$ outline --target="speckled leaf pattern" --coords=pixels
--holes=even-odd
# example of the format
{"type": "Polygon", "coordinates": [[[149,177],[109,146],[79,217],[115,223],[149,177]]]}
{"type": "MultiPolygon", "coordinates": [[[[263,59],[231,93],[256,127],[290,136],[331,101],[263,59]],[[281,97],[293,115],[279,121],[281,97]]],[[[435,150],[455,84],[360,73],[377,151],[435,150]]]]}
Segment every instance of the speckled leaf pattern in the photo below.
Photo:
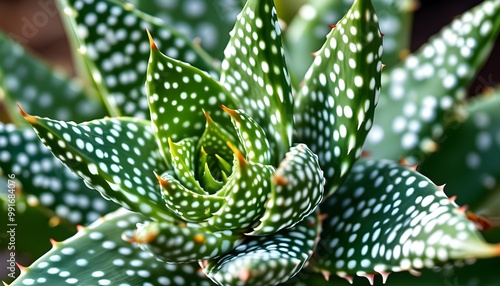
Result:
{"type": "Polygon", "coordinates": [[[201,194],[194,192],[187,188],[172,176],[168,175],[164,175],[163,178],[159,178],[160,185],[162,186],[162,194],[167,207],[173,212],[186,221],[194,221],[196,222],[205,220],[211,217],[213,213],[214,213],[220,209],[225,201],[224,197],[214,196],[216,195],[201,194]]]}
{"type": "Polygon", "coordinates": [[[233,166],[233,171],[225,184],[217,194],[225,197],[225,202],[222,207],[207,220],[207,228],[214,231],[225,230],[245,231],[264,213],[264,205],[269,197],[271,185],[271,180],[274,170],[272,166],[249,162],[244,159],[243,154],[236,150],[233,166]]]}
{"type": "Polygon", "coordinates": [[[202,135],[205,127],[205,112],[217,122],[225,126],[230,126],[230,119],[219,106],[224,105],[233,106],[232,101],[226,89],[213,78],[205,72],[187,64],[163,55],[157,48],[155,43],[150,37],[151,53],[148,68],[148,73],[146,85],[152,123],[162,151],[168,157],[168,138],[175,142],[183,138],[202,135]]]}
{"type": "Polygon", "coordinates": [[[237,15],[241,10],[245,1],[241,0],[185,0],[181,1],[149,0],[137,0],[136,3],[137,8],[147,13],[163,19],[169,25],[175,28],[189,38],[200,42],[201,47],[211,55],[219,59],[223,58],[223,51],[227,42],[229,41],[229,33],[233,26],[237,15]]]}
{"type": "Polygon", "coordinates": [[[275,285],[286,281],[298,273],[304,266],[312,254],[320,231],[320,223],[317,213],[313,213],[291,229],[283,230],[270,236],[266,236],[249,239],[227,254],[217,259],[209,260],[203,269],[209,278],[219,285],[275,285]]]}
{"type": "Polygon", "coordinates": [[[224,52],[225,57],[222,63],[221,82],[230,91],[232,96],[238,104],[237,108],[243,108],[265,131],[271,146],[273,163],[279,162],[291,146],[293,127],[293,98],[289,76],[281,43],[281,32],[274,5],[272,0],[249,0],[238,17],[235,26],[231,33],[231,39],[224,52]]]}
{"type": "Polygon", "coordinates": [[[438,184],[446,184],[446,193],[450,196],[456,196],[459,204],[467,204],[475,213],[494,219],[499,223],[500,210],[499,206],[500,200],[500,170],[498,162],[500,162],[500,90],[497,90],[495,95],[485,95],[481,98],[473,99],[466,108],[465,120],[450,124],[446,129],[439,143],[438,151],[426,158],[419,167],[419,171],[426,175],[438,184]]]}
{"type": "Polygon", "coordinates": [[[52,249],[30,266],[24,269],[24,274],[12,284],[12,286],[25,285],[126,285],[212,285],[208,279],[201,274],[196,264],[183,264],[179,265],[167,264],[159,261],[133,244],[123,241],[120,236],[122,232],[135,229],[135,224],[144,221],[146,217],[120,209],[100,219],[88,227],[82,229],[74,236],[62,242],[55,242],[52,249]]]}
{"type": "Polygon", "coordinates": [[[295,115],[297,134],[296,142],[306,143],[313,152],[317,155],[326,179],[325,196],[331,195],[342,182],[354,162],[361,154],[363,143],[371,127],[374,111],[380,91],[380,80],[382,65],[380,58],[382,54],[382,36],[379,30],[377,18],[370,1],[357,0],[346,15],[329,34],[325,44],[316,54],[313,64],[306,74],[304,82],[296,97],[295,108],[295,115]]]}
{"type": "Polygon", "coordinates": [[[269,142],[263,129],[242,109],[237,110],[233,110],[226,107],[222,108],[231,116],[233,125],[238,135],[239,141],[243,143],[243,147],[246,155],[246,160],[252,162],[256,162],[264,164],[271,164],[271,151],[269,142]]]}
{"type": "Polygon", "coordinates": [[[397,160],[410,156],[420,160],[424,154],[435,150],[434,138],[442,134],[445,115],[455,107],[457,103],[464,99],[467,87],[486,59],[500,30],[500,1],[485,1],[462,15],[451,23],[413,54],[407,57],[405,61],[393,68],[387,76],[383,78],[383,88],[372,130],[369,135],[365,149],[376,158],[384,158],[397,160]],[[391,148],[386,147],[391,144],[391,148]]]}
{"type": "Polygon", "coordinates": [[[132,4],[111,0],[106,1],[62,0],[60,5],[65,14],[64,19],[72,34],[73,45],[78,52],[78,56],[84,68],[83,73],[93,84],[98,94],[103,97],[111,114],[117,116],[131,116],[144,119],[149,117],[148,104],[144,86],[146,78],[147,63],[149,52],[147,29],[157,37],[157,44],[166,54],[209,71],[213,70],[211,60],[196,46],[190,40],[161,21],[138,11],[132,4]]]}
{"type": "Polygon", "coordinates": [[[266,205],[266,211],[260,220],[262,222],[248,235],[265,235],[274,233],[282,229],[292,227],[313,212],[323,199],[324,183],[323,173],[319,166],[317,156],[308,148],[304,144],[300,144],[292,147],[273,175],[273,179],[271,185],[271,196],[266,205]]]}
{"type": "MultiPolygon", "coordinates": [[[[295,87],[305,74],[314,58],[309,55],[315,52],[322,46],[325,37],[329,31],[329,25],[335,25],[348,10],[354,1],[350,0],[308,0],[300,9],[289,25],[285,37],[285,42],[290,58],[295,59],[290,62],[292,77],[295,87]]],[[[374,0],[372,1],[380,21],[380,29],[384,36],[383,46],[384,50],[382,61],[389,69],[400,61],[401,57],[409,47],[412,23],[412,16],[413,12],[418,6],[415,0],[374,0]]]]}
{"type": "Polygon", "coordinates": [[[77,177],[58,161],[42,143],[30,127],[17,127],[12,124],[4,124],[0,122],[0,175],[15,174],[20,183],[19,187],[24,194],[34,195],[43,206],[53,211],[58,216],[63,218],[72,223],[87,225],[103,215],[117,208],[116,204],[105,200],[96,192],[90,189],[77,177]]]}
{"type": "MultiPolygon", "coordinates": [[[[198,142],[198,148],[203,148],[205,154],[206,152],[207,158],[206,162],[211,169],[215,164],[228,175],[231,173],[230,163],[226,164],[225,162],[231,162],[233,157],[233,152],[227,143],[235,144],[239,149],[240,142],[238,141],[233,128],[229,125],[222,125],[214,121],[209,114],[205,112],[206,121],[205,130],[198,142]]],[[[199,168],[203,167],[202,163],[197,165],[199,168]]]]}
{"type": "Polygon", "coordinates": [[[172,214],[163,205],[154,172],[161,173],[168,169],[158,151],[154,136],[148,123],[134,119],[120,118],[110,118],[79,124],[68,122],[45,119],[25,114],[25,118],[31,123],[40,138],[56,157],[93,188],[100,192],[103,196],[119,204],[128,209],[142,213],[150,217],[168,221],[174,221],[172,214]]]}
{"type": "Polygon", "coordinates": [[[391,272],[414,270],[442,265],[450,261],[498,256],[500,252],[500,244],[494,245],[486,244],[472,222],[468,220],[463,210],[447,197],[441,187],[437,187],[428,179],[419,173],[392,161],[378,160],[361,160],[356,163],[344,185],[322,205],[321,209],[327,217],[323,222],[323,230],[320,243],[317,250],[318,255],[313,263],[315,267],[349,279],[354,275],[363,276],[371,280],[377,272],[384,276],[391,272]]]}
{"type": "Polygon", "coordinates": [[[138,243],[139,247],[145,251],[151,253],[155,257],[166,262],[193,262],[215,258],[229,251],[242,242],[243,238],[242,234],[235,234],[230,231],[225,231],[213,233],[192,226],[188,227],[184,225],[177,226],[164,222],[151,222],[140,226],[134,236],[134,240],[138,243]]]}
{"type": "Polygon", "coordinates": [[[204,191],[197,180],[195,176],[195,172],[196,168],[194,160],[195,160],[197,139],[198,138],[192,137],[189,138],[185,138],[177,143],[175,143],[170,140],[169,143],[169,150],[170,150],[172,166],[175,166],[174,170],[176,177],[181,182],[183,186],[192,191],[203,195],[204,191]]]}
{"type": "MultiPolygon", "coordinates": [[[[107,114],[100,101],[87,95],[80,84],[61,73],[54,70],[40,60],[30,55],[19,45],[15,43],[2,33],[0,33],[0,67],[0,88],[11,101],[11,104],[20,103],[29,110],[36,109],[38,114],[42,116],[49,116],[61,120],[73,120],[79,122],[103,117],[107,114]]],[[[7,106],[14,111],[16,106],[7,106]]],[[[15,123],[21,124],[26,122],[23,120],[15,123]]]]}

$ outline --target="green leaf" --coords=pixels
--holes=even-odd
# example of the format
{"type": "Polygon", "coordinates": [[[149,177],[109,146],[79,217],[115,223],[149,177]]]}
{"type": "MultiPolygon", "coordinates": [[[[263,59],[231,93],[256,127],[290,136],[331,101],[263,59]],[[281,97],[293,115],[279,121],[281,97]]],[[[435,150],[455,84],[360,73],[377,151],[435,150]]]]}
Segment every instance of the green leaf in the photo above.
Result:
{"type": "Polygon", "coordinates": [[[168,208],[178,216],[187,221],[192,221],[197,222],[205,220],[211,217],[214,213],[220,209],[225,201],[224,198],[213,195],[204,194],[200,194],[188,189],[177,180],[169,175],[165,175],[162,178],[158,178],[162,187],[163,198],[168,208]]]}
{"type": "Polygon", "coordinates": [[[146,79],[147,63],[149,52],[147,29],[158,37],[157,44],[166,54],[209,71],[213,70],[211,60],[196,46],[187,38],[167,25],[159,19],[154,18],[135,9],[132,4],[121,1],[110,0],[106,1],[60,0],[60,10],[64,12],[64,19],[72,37],[72,44],[77,51],[83,73],[106,103],[110,113],[115,116],[128,116],[145,119],[149,117],[148,103],[144,86],[146,79]]]}
{"type": "Polygon", "coordinates": [[[163,55],[157,48],[155,43],[150,37],[151,53],[148,68],[148,74],[146,83],[149,105],[151,112],[151,118],[161,151],[165,153],[164,157],[169,158],[168,151],[168,138],[175,142],[187,137],[201,137],[204,131],[206,121],[204,113],[208,114],[223,126],[230,126],[229,118],[218,106],[223,105],[233,105],[227,90],[208,74],[194,67],[163,55]]]}
{"type": "MultiPolygon", "coordinates": [[[[30,55],[19,45],[15,43],[4,34],[0,33],[0,56],[3,60],[0,63],[0,88],[12,104],[18,102],[26,108],[30,110],[35,110],[42,116],[48,116],[56,118],[60,120],[74,120],[78,122],[104,117],[106,113],[100,101],[87,95],[84,91],[80,83],[53,69],[40,60],[30,55]]],[[[8,106],[9,109],[15,110],[15,106],[8,106]]],[[[0,95],[0,100],[2,100],[2,95],[0,95]]]]}
{"type": "Polygon", "coordinates": [[[225,57],[222,63],[221,82],[230,92],[238,108],[242,108],[263,128],[266,133],[272,149],[272,160],[274,164],[280,162],[291,145],[293,126],[293,96],[291,90],[290,80],[281,43],[281,32],[274,5],[272,0],[249,0],[238,17],[236,24],[231,33],[231,39],[224,52],[225,57]]]}
{"type": "Polygon", "coordinates": [[[197,141],[198,141],[196,137],[191,137],[189,138],[185,138],[177,143],[175,143],[169,140],[169,147],[171,155],[171,160],[172,164],[176,177],[182,184],[186,188],[199,194],[203,194],[204,191],[197,180],[195,172],[196,168],[195,164],[196,148],[197,141]]]}
{"type": "Polygon", "coordinates": [[[184,285],[211,285],[210,281],[198,272],[198,266],[194,264],[171,265],[160,262],[154,257],[143,251],[133,244],[121,240],[121,232],[135,230],[135,224],[145,220],[144,216],[120,209],[95,222],[87,228],[83,228],[74,236],[62,242],[55,242],[52,249],[30,266],[24,269],[20,277],[13,282],[12,286],[23,285],[167,285],[171,284],[184,285]]]}
{"type": "Polygon", "coordinates": [[[275,169],[271,166],[258,163],[247,162],[242,153],[231,145],[234,153],[235,151],[232,174],[228,178],[226,183],[216,194],[217,196],[224,197],[225,201],[222,207],[207,220],[205,226],[212,231],[232,230],[237,231],[245,231],[252,226],[257,218],[261,217],[264,211],[264,205],[268,199],[271,191],[271,179],[275,169]]]}
{"type": "Polygon", "coordinates": [[[201,47],[211,55],[219,59],[223,57],[223,51],[227,42],[229,41],[229,33],[233,26],[237,15],[241,10],[245,1],[239,0],[215,0],[205,1],[201,0],[175,1],[164,2],[160,1],[138,0],[136,5],[138,9],[162,19],[169,25],[180,31],[189,38],[200,42],[201,47]]]}
{"type": "Polygon", "coordinates": [[[387,76],[383,78],[382,91],[372,130],[369,135],[365,149],[375,158],[384,158],[396,160],[407,157],[413,157],[417,160],[421,160],[423,155],[435,150],[434,140],[442,134],[447,115],[465,98],[466,89],[487,58],[500,29],[500,3],[496,1],[484,1],[452,22],[415,53],[407,57],[405,61],[394,67],[387,76]]]}
{"type": "MultiPolygon", "coordinates": [[[[286,31],[285,38],[287,50],[290,56],[294,60],[290,62],[292,77],[295,87],[303,77],[312,62],[314,58],[309,56],[320,48],[324,41],[325,36],[329,31],[329,26],[338,22],[341,18],[349,9],[353,1],[331,0],[308,0],[300,9],[297,14],[290,23],[286,31]]],[[[417,6],[416,0],[372,0],[380,22],[380,29],[384,34],[384,53],[382,57],[382,62],[390,68],[400,61],[402,55],[409,48],[412,23],[412,15],[417,6]]]]}
{"type": "Polygon", "coordinates": [[[497,90],[495,95],[485,95],[481,98],[474,99],[465,108],[465,117],[460,121],[450,125],[446,128],[442,137],[438,142],[438,150],[425,159],[419,166],[418,170],[437,183],[446,185],[446,191],[448,195],[457,197],[457,203],[467,205],[478,214],[496,219],[499,224],[500,210],[498,206],[500,199],[500,169],[498,163],[500,159],[500,105],[500,90],[497,90]]]}
{"type": "Polygon", "coordinates": [[[380,91],[380,77],[382,65],[380,58],[382,54],[382,37],[378,27],[377,17],[370,1],[357,0],[349,11],[328,36],[324,46],[317,52],[313,63],[306,75],[305,80],[296,97],[295,108],[295,115],[297,135],[295,142],[305,143],[317,155],[326,179],[325,196],[332,194],[344,179],[355,160],[361,155],[363,143],[371,127],[374,111],[380,91]]]}
{"type": "MultiPolygon", "coordinates": [[[[229,126],[225,127],[211,119],[208,113],[205,113],[206,119],[206,127],[198,143],[197,149],[203,149],[203,152],[207,154],[207,163],[211,170],[216,171],[216,169],[220,169],[228,174],[231,174],[231,165],[224,163],[233,159],[233,153],[227,142],[234,144],[239,147],[240,143],[233,134],[235,130],[231,130],[229,126]],[[218,168],[214,166],[218,164],[218,168]]],[[[203,164],[199,164],[197,168],[202,168],[203,164]]]]}
{"type": "Polygon", "coordinates": [[[320,229],[319,219],[316,212],[307,217],[293,228],[280,231],[272,235],[248,239],[243,243],[227,254],[217,259],[209,260],[207,264],[203,269],[207,276],[219,285],[275,285],[286,281],[298,273],[308,261],[316,244],[320,229]]]}
{"type": "Polygon", "coordinates": [[[17,127],[12,124],[4,124],[0,122],[0,173],[6,174],[14,174],[19,182],[18,188],[25,194],[35,196],[39,203],[45,207],[55,212],[57,216],[63,218],[73,224],[81,224],[86,225],[103,215],[117,208],[116,204],[103,199],[100,194],[88,188],[81,179],[77,177],[55,158],[37,137],[33,129],[29,127],[23,128],[17,127]]]}
{"type": "MultiPolygon", "coordinates": [[[[0,175],[0,210],[0,215],[5,219],[0,227],[0,231],[4,235],[0,241],[0,250],[6,254],[6,262],[4,267],[16,267],[14,261],[23,264],[27,261],[33,261],[51,249],[50,239],[62,240],[67,238],[76,232],[76,227],[63,218],[58,217],[50,210],[41,205],[34,202],[32,198],[22,194],[17,188],[13,194],[7,189],[8,183],[13,181],[8,179],[4,180],[0,175]],[[14,260],[8,261],[11,255],[15,255],[14,260]]],[[[7,279],[8,271],[3,274],[1,279],[5,279],[9,282],[14,279],[7,279]]],[[[18,186],[20,183],[16,181],[15,185],[18,186]]],[[[19,273],[16,268],[16,277],[19,273]]]]}
{"type": "Polygon", "coordinates": [[[300,144],[292,147],[273,175],[273,179],[271,185],[271,196],[269,200],[266,204],[266,211],[260,220],[262,222],[248,235],[265,235],[274,233],[282,229],[292,227],[313,212],[323,199],[324,183],[323,173],[319,166],[316,155],[311,152],[304,144],[300,144]]]}
{"type": "Polygon", "coordinates": [[[203,229],[197,228],[193,225],[174,225],[164,222],[151,222],[140,226],[134,236],[134,241],[138,243],[139,247],[145,251],[150,253],[156,258],[168,262],[196,262],[202,260],[211,259],[219,256],[231,250],[243,240],[242,234],[235,234],[230,231],[225,231],[213,233],[204,231],[203,229]]]}
{"type": "Polygon", "coordinates": [[[463,210],[448,198],[440,187],[436,187],[431,181],[422,175],[397,163],[383,160],[362,160],[356,163],[344,185],[322,205],[321,209],[326,215],[323,225],[321,241],[318,245],[314,267],[350,279],[355,275],[367,277],[370,281],[377,272],[385,276],[389,272],[410,271],[442,265],[457,260],[500,256],[500,244],[492,245],[485,242],[472,222],[468,220],[463,210]]]}
{"type": "Polygon", "coordinates": [[[160,155],[149,122],[126,118],[110,118],[78,124],[71,122],[57,121],[28,115],[23,112],[26,119],[33,127],[42,141],[58,159],[93,188],[100,192],[104,197],[117,203],[128,209],[145,214],[149,217],[169,221],[174,221],[173,214],[163,206],[154,172],[161,173],[169,169],[160,155]]]}
{"type": "Polygon", "coordinates": [[[271,151],[269,142],[266,137],[266,135],[262,128],[242,109],[237,110],[233,110],[223,106],[222,108],[231,116],[233,125],[238,135],[239,140],[242,144],[248,161],[261,163],[266,165],[271,163],[271,151]]]}

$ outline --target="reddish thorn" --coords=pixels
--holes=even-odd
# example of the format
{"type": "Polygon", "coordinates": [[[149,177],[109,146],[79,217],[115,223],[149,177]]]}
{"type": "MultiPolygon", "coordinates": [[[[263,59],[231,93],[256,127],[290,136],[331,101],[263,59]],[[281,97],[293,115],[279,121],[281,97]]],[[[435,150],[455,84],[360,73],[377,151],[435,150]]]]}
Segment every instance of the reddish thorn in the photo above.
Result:
{"type": "Polygon", "coordinates": [[[442,184],[444,185],[437,186],[437,189],[444,192],[444,187],[445,189],[446,184],[442,184]]]}
{"type": "Polygon", "coordinates": [[[316,57],[318,52],[316,51],[317,52],[312,52],[311,55],[315,57],[315,55],[316,57]]]}
{"type": "Polygon", "coordinates": [[[26,271],[27,267],[24,266],[17,262],[15,262],[17,266],[20,270],[22,273],[26,271]]]}
{"type": "Polygon", "coordinates": [[[412,164],[406,159],[408,158],[403,158],[399,160],[399,164],[400,164],[408,168],[414,170],[412,171],[416,171],[418,166],[417,164],[412,164]]]}
{"type": "Polygon", "coordinates": [[[357,274],[358,276],[363,277],[364,277],[369,281],[370,285],[374,285],[374,274],[357,274]]]}
{"type": "Polygon", "coordinates": [[[55,240],[52,238],[49,239],[52,246],[52,247],[56,247],[59,243],[55,240]]]}
{"type": "Polygon", "coordinates": [[[337,25],[329,25],[330,28],[333,29],[337,27],[337,25]]]}
{"type": "Polygon", "coordinates": [[[447,199],[451,202],[455,202],[455,201],[457,197],[458,196],[454,195],[450,197],[447,199]]]}
{"type": "Polygon", "coordinates": [[[351,276],[346,275],[346,273],[344,272],[339,272],[335,273],[338,274],[336,275],[346,280],[351,284],[353,284],[353,277],[351,276]]]}
{"type": "Polygon", "coordinates": [[[346,279],[350,284],[353,284],[353,277],[351,276],[346,276],[342,278],[346,279]]]}
{"type": "Polygon", "coordinates": [[[32,116],[26,113],[23,109],[20,103],[18,101],[17,105],[20,113],[25,119],[28,123],[32,124],[36,124],[38,119],[38,117],[32,116]]]}
{"type": "Polygon", "coordinates": [[[385,64],[382,64],[381,68],[382,70],[387,66],[385,64]]]}
{"type": "Polygon", "coordinates": [[[85,229],[86,228],[82,225],[78,224],[77,226],[76,224],[76,228],[78,232],[84,231],[85,229]]]}
{"type": "Polygon", "coordinates": [[[150,44],[151,49],[154,50],[158,50],[158,49],[155,42],[154,41],[148,29],[146,29],[150,44]]]}
{"type": "Polygon", "coordinates": [[[382,276],[382,280],[383,284],[386,284],[387,281],[389,276],[391,273],[392,272],[380,272],[381,276],[382,276]]]}
{"type": "Polygon", "coordinates": [[[380,32],[381,37],[384,37],[386,35],[384,33],[380,32]]]}
{"type": "Polygon", "coordinates": [[[322,222],[328,217],[328,214],[324,213],[326,214],[320,214],[319,217],[319,221],[322,222]]]}
{"type": "Polygon", "coordinates": [[[208,264],[208,260],[201,260],[200,259],[199,264],[201,268],[205,268],[208,264]]]}
{"type": "Polygon", "coordinates": [[[320,271],[323,276],[324,277],[326,281],[329,281],[331,273],[330,272],[325,270],[322,270],[320,271]]]}
{"type": "Polygon", "coordinates": [[[241,269],[239,273],[239,277],[240,281],[245,282],[247,282],[251,277],[251,271],[247,269],[241,269]]]}
{"type": "Polygon", "coordinates": [[[277,185],[286,185],[288,182],[289,181],[285,178],[281,176],[275,174],[273,177],[274,183],[277,185]]]}
{"type": "Polygon", "coordinates": [[[361,154],[361,158],[366,158],[371,157],[372,153],[369,151],[363,150],[361,154]]]}
{"type": "Polygon", "coordinates": [[[464,205],[459,207],[458,206],[457,211],[461,213],[465,213],[467,211],[468,207],[467,205],[464,205]]]}

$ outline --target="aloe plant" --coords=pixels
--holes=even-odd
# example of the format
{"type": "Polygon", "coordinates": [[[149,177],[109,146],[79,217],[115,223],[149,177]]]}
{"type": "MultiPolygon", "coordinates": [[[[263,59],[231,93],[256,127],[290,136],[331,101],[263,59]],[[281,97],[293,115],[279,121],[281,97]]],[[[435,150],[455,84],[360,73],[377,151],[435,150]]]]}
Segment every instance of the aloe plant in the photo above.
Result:
{"type": "MultiPolygon", "coordinates": [[[[103,1],[60,0],[59,4],[77,52],[77,60],[89,91],[66,79],[80,99],[95,103],[99,97],[108,111],[96,109],[100,114],[85,114],[69,122],[67,112],[37,115],[25,92],[12,82],[25,74],[8,74],[8,68],[1,70],[3,83],[8,105],[20,100],[19,110],[31,130],[11,111],[6,118],[13,123],[1,125],[0,142],[13,151],[0,153],[3,173],[19,173],[23,187],[64,218],[71,214],[63,195],[49,195],[51,186],[41,186],[33,171],[22,172],[23,163],[40,157],[52,167],[44,172],[61,172],[56,158],[82,180],[65,173],[58,180],[80,192],[85,201],[99,193],[107,201],[91,201],[102,206],[97,211],[105,215],[113,203],[120,207],[87,226],[81,226],[72,238],[52,243],[52,249],[22,271],[12,285],[213,285],[260,285],[326,283],[331,273],[352,283],[385,283],[392,272],[424,272],[422,279],[440,280],[423,269],[447,266],[477,259],[500,256],[499,237],[486,241],[478,230],[496,226],[487,218],[497,214],[494,201],[488,204],[490,194],[464,194],[467,190],[443,189],[414,168],[393,161],[412,156],[424,159],[420,171],[437,181],[442,172],[426,166],[435,166],[433,156],[449,161],[458,154],[445,143],[453,137],[457,124],[478,140],[478,149],[496,154],[495,110],[471,107],[472,128],[467,120],[448,125],[445,119],[461,105],[463,90],[486,57],[500,28],[500,0],[486,1],[457,19],[421,49],[384,73],[383,56],[394,61],[407,42],[404,38],[385,56],[377,11],[369,0],[355,0],[342,18],[333,27],[314,56],[301,84],[296,86],[290,75],[299,76],[302,72],[286,65],[291,46],[286,49],[273,0],[248,0],[237,17],[220,65],[194,42],[170,26],[127,3],[113,0],[103,1]],[[418,114],[408,125],[412,138],[393,128],[404,118],[418,114]],[[486,116],[492,122],[490,134],[477,121],[486,116]],[[473,213],[454,202],[453,191],[461,198],[460,205],[471,203],[473,213]],[[72,182],[83,182],[96,192],[72,182]],[[35,140],[33,129],[42,143],[35,140]],[[429,70],[438,70],[436,77],[429,70]]],[[[495,165],[479,164],[486,159],[470,159],[471,146],[464,144],[464,156],[481,168],[477,176],[494,190],[499,173],[495,165]]],[[[76,204],[72,222],[87,224],[92,215],[85,215],[92,206],[76,204]]],[[[407,30],[409,9],[403,9],[392,18],[407,30]]],[[[404,274],[394,274],[394,281],[410,281],[404,274]]],[[[485,99],[487,106],[495,106],[498,96],[485,99]]],[[[136,1],[139,8],[148,12],[146,3],[136,1]]],[[[312,1],[308,9],[315,9],[322,1],[312,1]]],[[[314,25],[316,18],[298,19],[314,25]]],[[[38,91],[47,86],[38,84],[31,89],[38,91]]]]}

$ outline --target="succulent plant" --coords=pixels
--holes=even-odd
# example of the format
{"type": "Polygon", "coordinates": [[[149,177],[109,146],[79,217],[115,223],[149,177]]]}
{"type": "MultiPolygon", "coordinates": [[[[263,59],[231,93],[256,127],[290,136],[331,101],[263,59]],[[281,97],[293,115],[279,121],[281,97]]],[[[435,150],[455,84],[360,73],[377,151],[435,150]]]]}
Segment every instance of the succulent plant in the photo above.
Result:
{"type": "MultiPolygon", "coordinates": [[[[381,33],[377,13],[384,4],[399,7],[396,14],[381,13],[401,25],[401,30],[407,29],[412,0],[398,6],[391,1],[354,0],[311,59],[296,59],[311,63],[299,86],[294,83],[303,71],[287,65],[287,59],[303,46],[285,44],[273,0],[249,0],[242,6],[220,63],[172,25],[143,12],[159,11],[152,2],[135,1],[138,9],[133,4],[111,0],[60,0],[59,5],[77,51],[78,64],[89,89],[85,90],[79,83],[58,76],[36,62],[19,57],[24,66],[35,66],[30,71],[42,71],[54,84],[45,85],[36,80],[29,93],[17,80],[29,80],[24,70],[8,74],[9,66],[0,70],[7,106],[18,100],[20,113],[31,129],[13,112],[4,117],[13,123],[0,125],[0,143],[10,149],[0,152],[0,164],[4,174],[17,173],[24,189],[61,217],[68,217],[70,222],[87,225],[97,212],[104,215],[92,224],[79,227],[74,237],[58,242],[52,240],[52,249],[22,271],[12,285],[257,285],[325,283],[332,273],[352,283],[385,283],[390,272],[425,273],[421,279],[444,279],[427,273],[425,268],[444,267],[477,259],[500,256],[499,237],[485,240],[479,231],[496,226],[489,217],[498,215],[498,166],[484,162],[499,153],[497,106],[499,95],[482,98],[460,113],[465,87],[483,63],[500,29],[500,0],[487,0],[455,21],[413,55],[383,71],[383,61],[396,62],[407,44],[406,38],[396,39],[398,33],[381,33]],[[487,190],[472,194],[466,189],[437,186],[429,177],[440,183],[458,181],[438,167],[458,158],[465,158],[474,175],[471,188],[478,188],[477,181],[487,190]],[[59,107],[38,111],[30,93],[60,94],[63,85],[73,95],[59,107]],[[67,118],[82,110],[74,106],[80,101],[97,106],[74,118],[67,118]],[[64,183],[59,190],[41,180],[40,175],[64,183]],[[399,159],[420,160],[419,169],[399,163],[399,159]],[[389,38],[390,52],[384,55],[383,38],[389,38]],[[460,205],[470,204],[474,213],[456,204],[454,194],[458,195],[460,205]],[[56,158],[82,181],[62,169],[56,158]],[[70,199],[65,191],[79,192],[70,199]],[[32,129],[47,148],[43,149],[32,129]],[[114,203],[120,208],[111,213],[114,203]],[[460,148],[451,147],[461,140],[460,148]]],[[[294,27],[322,25],[325,13],[346,3],[311,1],[304,9],[319,17],[306,17],[303,11],[294,27]]],[[[7,55],[20,48],[1,38],[7,55]]],[[[224,1],[215,1],[207,13],[222,5],[224,1]]],[[[407,276],[394,274],[396,280],[411,281],[407,276]]],[[[452,174],[471,172],[465,168],[452,174]]]]}

